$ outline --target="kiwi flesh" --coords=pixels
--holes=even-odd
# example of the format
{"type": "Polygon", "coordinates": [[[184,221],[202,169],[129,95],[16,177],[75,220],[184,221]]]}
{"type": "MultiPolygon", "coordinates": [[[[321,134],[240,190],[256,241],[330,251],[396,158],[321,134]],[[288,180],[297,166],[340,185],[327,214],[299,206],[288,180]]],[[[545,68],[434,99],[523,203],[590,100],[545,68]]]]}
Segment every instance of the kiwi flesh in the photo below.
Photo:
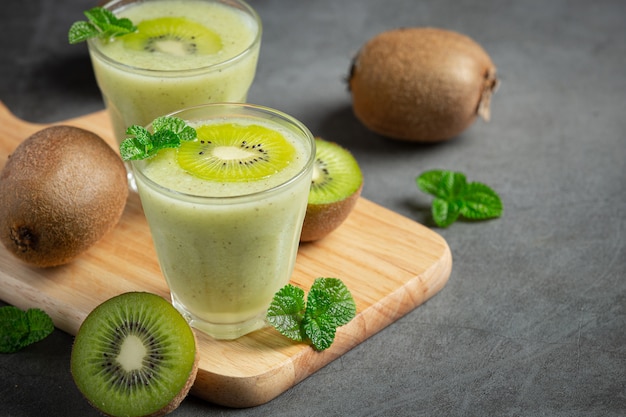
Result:
{"type": "Polygon", "coordinates": [[[91,311],[79,328],[71,352],[71,373],[78,388],[90,404],[107,416],[162,416],[176,409],[187,395],[195,380],[198,367],[198,359],[195,335],[181,314],[167,301],[158,295],[146,292],[127,292],[108,299],[91,311]]]}
{"type": "Polygon", "coordinates": [[[258,180],[269,176],[285,168],[295,156],[295,147],[279,132],[256,124],[246,125],[225,123],[221,124],[202,125],[196,128],[197,138],[193,141],[183,142],[177,151],[177,161],[182,168],[194,176],[207,180],[224,181],[243,181],[258,180]]]}
{"type": "Polygon", "coordinates": [[[0,240],[11,254],[28,264],[40,267],[50,267],[68,263],[98,241],[117,224],[123,212],[128,194],[127,174],[121,158],[102,138],[92,132],[72,126],[56,125],[36,132],[21,143],[10,156],[0,175],[0,240]]]}
{"type": "Polygon", "coordinates": [[[175,56],[200,55],[208,55],[218,53],[222,48],[222,42],[220,36],[208,28],[187,18],[179,17],[164,17],[142,21],[137,24],[137,31],[122,37],[126,48],[153,53],[163,53],[175,56]]]}
{"type": "Polygon", "coordinates": [[[328,141],[318,137],[316,141],[316,156],[312,182],[300,242],[307,242],[315,241],[323,238],[340,226],[352,211],[361,193],[363,185],[363,176],[357,161],[348,150],[336,143],[328,141]]]}

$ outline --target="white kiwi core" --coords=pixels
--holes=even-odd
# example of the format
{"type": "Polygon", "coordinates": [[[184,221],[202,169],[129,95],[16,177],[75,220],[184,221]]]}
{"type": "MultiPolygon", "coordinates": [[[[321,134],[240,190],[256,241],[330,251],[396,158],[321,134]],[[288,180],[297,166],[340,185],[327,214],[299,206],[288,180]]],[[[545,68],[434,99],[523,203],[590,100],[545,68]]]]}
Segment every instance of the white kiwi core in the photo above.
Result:
{"type": "Polygon", "coordinates": [[[158,41],[154,43],[155,48],[161,52],[169,54],[173,56],[185,56],[189,54],[186,49],[184,44],[178,41],[174,40],[168,40],[164,40],[158,41]]]}
{"type": "Polygon", "coordinates": [[[213,155],[220,159],[225,160],[244,160],[254,156],[254,153],[246,150],[240,147],[234,146],[218,146],[213,150],[213,155]]]}
{"type": "Polygon", "coordinates": [[[140,338],[134,335],[128,335],[122,344],[120,350],[117,360],[125,371],[141,370],[143,359],[147,354],[147,350],[140,338]]]}
{"type": "Polygon", "coordinates": [[[313,172],[312,177],[312,182],[314,182],[314,183],[318,181],[323,177],[323,173],[320,167],[316,164],[314,164],[313,172]]]}

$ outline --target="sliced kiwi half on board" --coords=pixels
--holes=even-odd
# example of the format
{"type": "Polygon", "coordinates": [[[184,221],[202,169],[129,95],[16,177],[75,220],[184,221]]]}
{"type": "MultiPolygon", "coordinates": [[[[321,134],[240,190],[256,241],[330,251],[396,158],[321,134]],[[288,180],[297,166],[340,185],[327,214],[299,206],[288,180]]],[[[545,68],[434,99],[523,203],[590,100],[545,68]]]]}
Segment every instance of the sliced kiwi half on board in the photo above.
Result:
{"type": "Polygon", "coordinates": [[[177,159],[180,166],[192,175],[207,180],[232,182],[243,181],[259,180],[272,175],[286,168],[295,156],[296,151],[293,145],[279,132],[260,125],[243,125],[230,123],[205,125],[196,128],[197,134],[196,140],[183,142],[178,149],[177,159]]]}
{"type": "Polygon", "coordinates": [[[141,50],[154,53],[158,52],[176,56],[199,55],[208,55],[218,53],[222,48],[222,40],[218,34],[199,23],[183,17],[163,17],[141,21],[137,25],[137,31],[123,37],[124,44],[127,48],[140,51],[141,50]]]}
{"type": "Polygon", "coordinates": [[[193,331],[179,312],[166,300],[155,294],[144,292],[129,292],[114,297],[97,306],[84,320],[76,336],[71,355],[71,372],[78,389],[93,406],[107,416],[162,416],[174,410],[186,396],[194,381],[197,373],[196,341],[193,331]]]}
{"type": "Polygon", "coordinates": [[[300,240],[306,242],[318,240],[324,237],[341,225],[353,209],[361,193],[363,185],[363,176],[357,161],[349,151],[338,144],[318,137],[316,141],[316,156],[311,187],[308,202],[306,213],[300,240]]]}

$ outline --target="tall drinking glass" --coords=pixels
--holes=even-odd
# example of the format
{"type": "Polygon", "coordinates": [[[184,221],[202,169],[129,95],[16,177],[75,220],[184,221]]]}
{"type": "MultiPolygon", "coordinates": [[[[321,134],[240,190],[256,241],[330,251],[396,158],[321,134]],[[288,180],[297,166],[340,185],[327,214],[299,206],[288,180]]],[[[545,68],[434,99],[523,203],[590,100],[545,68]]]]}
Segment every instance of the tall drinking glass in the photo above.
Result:
{"type": "MultiPolygon", "coordinates": [[[[289,281],[294,269],[300,234],[307,204],[315,153],[315,141],[309,130],[293,117],[269,108],[247,104],[224,103],[199,106],[174,113],[208,137],[219,131],[218,137],[234,130],[242,132],[242,141],[251,145],[255,135],[277,134],[284,139],[280,147],[269,151],[267,160],[289,156],[282,167],[261,178],[212,179],[181,167],[181,149],[162,150],[154,158],[131,162],[142,205],[150,227],[160,266],[169,287],[173,304],[188,320],[192,326],[218,339],[234,339],[264,326],[266,313],[274,294],[289,281]]],[[[239,145],[223,147],[214,152],[239,158],[239,145]]],[[[267,144],[262,141],[254,149],[264,148],[267,144]]]]}

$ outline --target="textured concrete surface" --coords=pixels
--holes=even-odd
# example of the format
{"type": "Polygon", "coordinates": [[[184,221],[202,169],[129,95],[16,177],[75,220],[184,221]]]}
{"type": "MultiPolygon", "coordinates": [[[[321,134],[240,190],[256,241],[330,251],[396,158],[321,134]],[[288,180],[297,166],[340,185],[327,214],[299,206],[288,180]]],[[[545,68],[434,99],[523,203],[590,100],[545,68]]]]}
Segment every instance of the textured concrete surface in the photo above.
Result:
{"type": "MultiPolygon", "coordinates": [[[[307,124],[314,133],[339,142],[352,150],[362,165],[365,177],[364,196],[432,228],[428,210],[430,198],[417,190],[413,179],[427,168],[463,170],[469,180],[487,183],[502,195],[506,212],[501,219],[481,223],[459,222],[440,232],[451,246],[455,266],[447,286],[433,299],[266,405],[244,410],[224,409],[191,397],[172,415],[301,416],[626,416],[626,46],[626,2],[619,0],[426,1],[402,0],[284,1],[252,0],[265,24],[259,71],[248,100],[287,111],[307,124]],[[461,31],[481,43],[497,64],[502,84],[492,103],[492,122],[478,122],[454,140],[435,146],[394,143],[368,131],[352,116],[345,80],[352,57],[365,40],[381,31],[402,26],[435,26],[461,31]]],[[[89,4],[78,0],[4,0],[1,13],[0,99],[17,115],[29,121],[53,122],[103,109],[84,46],[67,45],[67,28],[89,4]]],[[[0,356],[0,416],[97,416],[97,412],[82,400],[71,379],[68,368],[72,337],[57,330],[50,338],[19,353],[0,356]]]]}

